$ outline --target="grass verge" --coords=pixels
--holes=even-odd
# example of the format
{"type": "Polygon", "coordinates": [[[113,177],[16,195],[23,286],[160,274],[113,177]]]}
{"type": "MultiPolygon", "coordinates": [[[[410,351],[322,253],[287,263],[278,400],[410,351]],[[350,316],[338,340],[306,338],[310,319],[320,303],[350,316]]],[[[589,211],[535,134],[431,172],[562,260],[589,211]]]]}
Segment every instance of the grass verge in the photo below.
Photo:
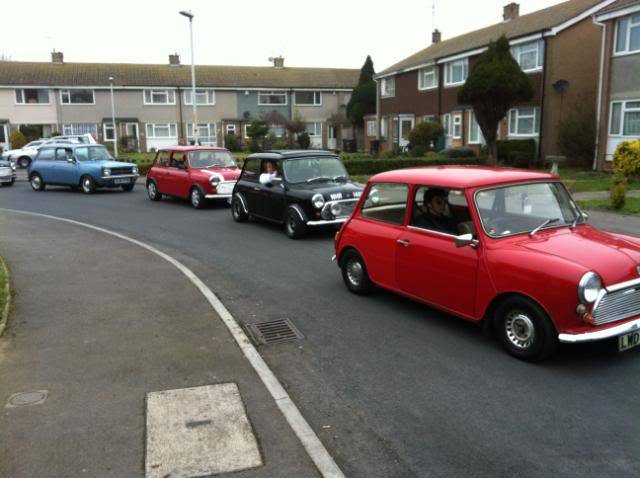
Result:
{"type": "Polygon", "coordinates": [[[640,198],[632,197],[626,197],[625,206],[621,209],[614,209],[611,205],[609,199],[590,200],[582,201],[577,201],[580,207],[586,210],[592,209],[603,210],[610,212],[621,214],[640,215],[640,198]]]}
{"type": "Polygon", "coordinates": [[[11,297],[10,294],[10,290],[9,271],[4,260],[0,256],[0,336],[2,335],[7,323],[10,306],[11,297]]]}

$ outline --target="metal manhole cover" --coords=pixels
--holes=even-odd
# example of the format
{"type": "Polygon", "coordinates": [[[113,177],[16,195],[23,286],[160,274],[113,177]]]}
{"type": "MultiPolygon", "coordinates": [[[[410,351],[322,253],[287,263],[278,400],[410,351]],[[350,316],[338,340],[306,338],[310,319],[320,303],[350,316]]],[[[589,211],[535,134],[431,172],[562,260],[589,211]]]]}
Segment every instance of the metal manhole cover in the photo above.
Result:
{"type": "Polygon", "coordinates": [[[39,391],[22,392],[11,395],[8,400],[4,408],[12,408],[37,405],[44,403],[47,398],[48,394],[48,390],[37,390],[39,391]]]}
{"type": "Polygon", "coordinates": [[[246,326],[249,333],[254,342],[258,344],[270,344],[301,339],[304,337],[292,323],[289,319],[278,319],[276,320],[269,321],[253,324],[247,324],[246,326]]]}

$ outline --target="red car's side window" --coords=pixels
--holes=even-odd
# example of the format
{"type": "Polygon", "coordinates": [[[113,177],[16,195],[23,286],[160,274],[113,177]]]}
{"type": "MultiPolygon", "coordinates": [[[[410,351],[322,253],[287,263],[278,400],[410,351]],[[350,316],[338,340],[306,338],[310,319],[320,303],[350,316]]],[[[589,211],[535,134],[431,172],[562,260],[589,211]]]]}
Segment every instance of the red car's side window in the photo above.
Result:
{"type": "Polygon", "coordinates": [[[389,183],[373,183],[368,191],[367,196],[361,208],[361,216],[383,222],[400,225],[404,224],[407,208],[407,201],[409,188],[407,184],[389,183]]]}
{"type": "Polygon", "coordinates": [[[457,236],[457,235],[470,233],[475,235],[475,228],[463,190],[448,189],[428,186],[418,186],[413,194],[411,217],[409,222],[410,226],[457,236]]]}

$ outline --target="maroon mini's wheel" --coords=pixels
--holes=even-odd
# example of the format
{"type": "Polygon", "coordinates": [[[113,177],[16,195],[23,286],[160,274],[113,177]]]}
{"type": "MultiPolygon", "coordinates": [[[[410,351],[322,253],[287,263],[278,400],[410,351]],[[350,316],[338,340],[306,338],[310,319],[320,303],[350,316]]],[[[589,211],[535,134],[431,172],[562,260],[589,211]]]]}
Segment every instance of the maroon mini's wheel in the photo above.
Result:
{"type": "Polygon", "coordinates": [[[349,291],[359,295],[365,295],[371,292],[373,288],[373,284],[369,278],[366,266],[362,257],[354,250],[349,250],[344,253],[340,262],[343,280],[349,291]]]}

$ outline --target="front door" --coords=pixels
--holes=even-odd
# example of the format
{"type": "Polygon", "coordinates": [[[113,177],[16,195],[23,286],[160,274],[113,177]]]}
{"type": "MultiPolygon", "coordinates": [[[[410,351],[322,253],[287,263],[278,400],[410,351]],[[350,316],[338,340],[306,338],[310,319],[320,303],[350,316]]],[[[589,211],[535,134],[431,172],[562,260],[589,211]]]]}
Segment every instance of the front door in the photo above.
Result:
{"type": "Polygon", "coordinates": [[[79,184],[78,171],[78,166],[77,161],[71,162],[68,160],[73,157],[74,152],[71,148],[57,147],[55,153],[55,160],[53,170],[53,177],[49,180],[53,183],[67,185],[75,185],[79,184]]]}
{"type": "Polygon", "coordinates": [[[127,147],[138,150],[140,153],[139,140],[139,134],[138,123],[125,123],[125,135],[127,139],[127,147]]]}
{"type": "Polygon", "coordinates": [[[406,147],[409,143],[409,135],[414,126],[415,122],[415,117],[399,117],[399,146],[402,148],[406,147]]]}
{"type": "Polygon", "coordinates": [[[400,289],[407,294],[465,317],[475,317],[475,302],[477,273],[480,251],[480,245],[476,248],[468,246],[457,248],[455,242],[458,231],[465,232],[474,230],[464,195],[459,191],[448,191],[442,188],[419,187],[414,190],[410,220],[406,231],[400,236],[396,256],[397,275],[400,289]],[[438,207],[442,207],[443,215],[439,214],[438,207]],[[430,188],[433,194],[425,194],[430,188]]]}
{"type": "Polygon", "coordinates": [[[330,125],[329,127],[328,125],[328,137],[327,146],[329,150],[335,150],[337,145],[336,138],[336,134],[335,127],[330,125]]]}
{"type": "Polygon", "coordinates": [[[285,192],[282,185],[264,184],[264,177],[269,175],[268,163],[271,163],[271,174],[275,174],[275,177],[283,179],[282,166],[282,161],[268,160],[263,160],[261,167],[261,179],[254,190],[255,202],[255,213],[261,216],[278,221],[283,221],[285,201],[285,192]]]}
{"type": "Polygon", "coordinates": [[[183,197],[188,197],[189,193],[189,174],[187,168],[187,164],[185,160],[185,153],[181,151],[174,151],[171,155],[169,166],[167,169],[167,193],[174,196],[183,197]]]}

